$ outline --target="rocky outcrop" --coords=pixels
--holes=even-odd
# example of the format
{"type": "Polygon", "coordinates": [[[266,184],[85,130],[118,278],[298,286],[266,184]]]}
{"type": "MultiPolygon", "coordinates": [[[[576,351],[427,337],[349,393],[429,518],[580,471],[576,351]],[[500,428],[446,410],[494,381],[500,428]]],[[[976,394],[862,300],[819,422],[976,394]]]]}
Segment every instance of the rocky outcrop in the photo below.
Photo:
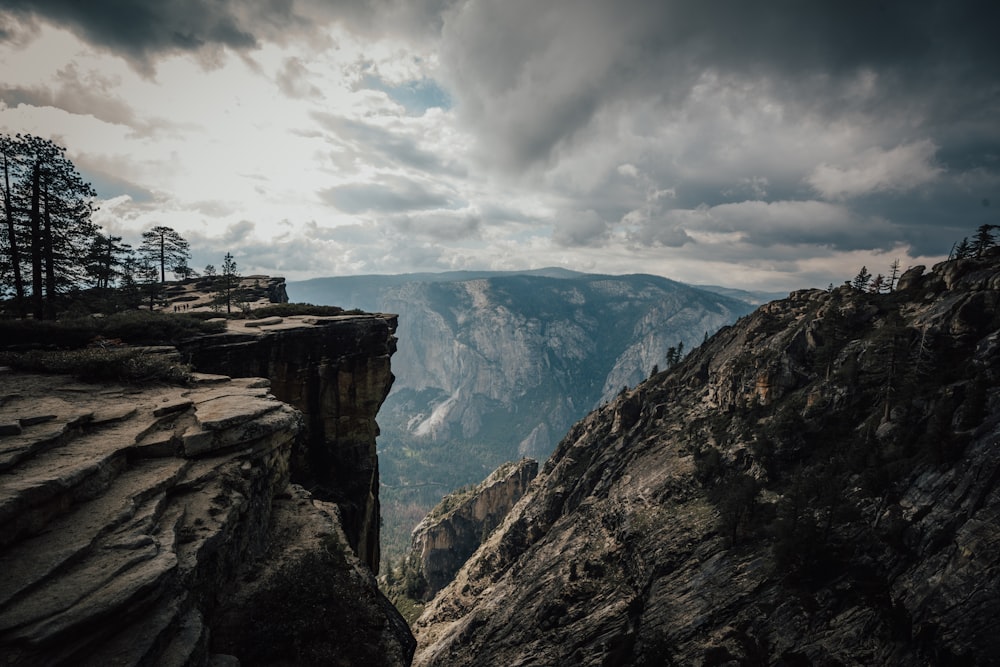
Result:
{"type": "Polygon", "coordinates": [[[242,564],[253,561],[267,546],[273,498],[288,486],[288,455],[302,424],[301,414],[269,395],[266,381],[205,377],[193,388],[152,388],[140,391],[127,387],[81,385],[62,376],[36,376],[11,373],[4,375],[0,421],[20,424],[21,433],[0,439],[0,533],[3,542],[0,551],[0,645],[7,665],[203,664],[208,656],[207,621],[225,584],[242,564]]]}
{"type": "Polygon", "coordinates": [[[208,664],[299,665],[356,664],[407,666],[416,645],[403,619],[378,589],[372,567],[378,559],[377,463],[374,458],[375,415],[391,384],[392,318],[355,316],[344,318],[280,318],[255,321],[257,328],[231,322],[229,333],[185,345],[187,358],[205,357],[204,368],[244,375],[194,373],[191,387],[147,387],[84,385],[64,377],[27,375],[0,368],[0,610],[0,654],[9,665],[204,665],[208,664]],[[288,481],[296,476],[310,481],[321,498],[288,481]],[[274,397],[279,392],[304,406],[302,412],[274,397]],[[277,381],[252,376],[255,368],[271,374],[277,381]]]}
{"type": "Polygon", "coordinates": [[[500,467],[479,485],[454,492],[446,496],[413,531],[410,558],[415,559],[418,573],[427,584],[422,594],[428,600],[450,582],[459,569],[524,494],[539,470],[537,461],[527,458],[500,467]]]}
{"type": "Polygon", "coordinates": [[[273,505],[271,542],[264,556],[242,568],[236,584],[213,617],[211,649],[214,653],[237,656],[246,665],[364,665],[398,667],[409,666],[416,644],[403,618],[379,591],[373,572],[348,547],[337,504],[318,500],[302,488],[294,484],[273,505]]]}
{"type": "Polygon", "coordinates": [[[317,495],[338,505],[349,545],[363,562],[377,572],[379,564],[379,481],[375,439],[379,429],[375,417],[393,382],[389,358],[395,351],[395,317],[378,315],[348,315],[327,317],[292,317],[258,321],[230,321],[228,332],[187,342],[179,346],[184,357],[200,370],[238,377],[264,377],[270,380],[273,395],[303,412],[306,435],[296,443],[292,456],[291,478],[317,495]]]}
{"type": "Polygon", "coordinates": [[[992,626],[1000,614],[1000,446],[1000,266],[996,255],[909,272],[902,289],[880,296],[845,289],[800,291],[724,329],[677,366],[650,379],[573,426],[520,502],[426,609],[414,627],[419,644],[415,665],[708,665],[753,664],[808,665],[991,665],[1000,663],[1000,642],[992,626]]]}
{"type": "MultiPolygon", "coordinates": [[[[163,291],[162,303],[156,308],[173,312],[182,311],[207,311],[220,308],[217,299],[218,294],[217,277],[204,276],[197,278],[190,278],[166,283],[163,291]]],[[[231,306],[235,310],[262,308],[272,304],[288,303],[285,279],[281,277],[274,277],[262,275],[241,276],[235,288],[236,298],[231,306]]]]}

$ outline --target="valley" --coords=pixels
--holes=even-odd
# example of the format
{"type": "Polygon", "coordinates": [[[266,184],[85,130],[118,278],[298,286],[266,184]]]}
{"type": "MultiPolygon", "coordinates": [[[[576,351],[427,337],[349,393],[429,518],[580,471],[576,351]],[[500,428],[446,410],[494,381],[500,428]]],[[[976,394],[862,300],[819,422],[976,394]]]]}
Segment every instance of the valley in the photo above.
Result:
{"type": "Polygon", "coordinates": [[[691,350],[717,330],[752,311],[759,296],[741,292],[742,300],[651,275],[606,276],[547,269],[524,273],[472,272],[331,278],[288,283],[289,300],[399,314],[398,350],[393,358],[394,385],[379,413],[379,458],[383,515],[383,566],[401,558],[410,545],[410,531],[447,492],[479,482],[502,463],[528,456],[543,462],[569,427],[593,409],[645,379],[656,368],[666,368],[668,350],[691,350]]]}

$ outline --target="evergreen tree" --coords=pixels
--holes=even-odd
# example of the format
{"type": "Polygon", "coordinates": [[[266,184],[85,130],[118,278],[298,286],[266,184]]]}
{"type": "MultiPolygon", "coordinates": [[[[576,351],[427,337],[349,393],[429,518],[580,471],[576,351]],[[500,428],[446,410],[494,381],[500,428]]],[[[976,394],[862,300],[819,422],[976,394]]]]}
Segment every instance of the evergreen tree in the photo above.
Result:
{"type": "Polygon", "coordinates": [[[978,228],[968,251],[969,256],[980,257],[990,248],[994,246],[996,243],[992,230],[997,227],[996,225],[984,224],[978,228]]]}
{"type": "Polygon", "coordinates": [[[122,275],[125,263],[131,252],[131,245],[122,243],[122,236],[106,235],[98,233],[92,240],[87,255],[85,268],[95,287],[105,289],[111,288],[122,275]]]}
{"type": "Polygon", "coordinates": [[[864,265],[859,272],[854,278],[851,283],[852,288],[857,291],[865,291],[867,288],[872,278],[872,276],[864,265]]]}
{"type": "Polygon", "coordinates": [[[177,280],[183,280],[196,277],[198,275],[197,271],[189,267],[186,262],[174,267],[173,271],[177,280]]]}
{"type": "Polygon", "coordinates": [[[2,229],[2,250],[4,254],[4,270],[3,283],[8,285],[8,280],[12,282],[11,288],[15,297],[15,308],[19,317],[25,317],[26,313],[24,280],[21,271],[21,255],[14,212],[11,180],[16,173],[12,174],[17,167],[21,152],[20,137],[12,138],[8,135],[0,135],[0,161],[2,159],[3,181],[0,185],[3,189],[3,203],[4,225],[2,229]]]}
{"type": "Polygon", "coordinates": [[[869,283],[868,290],[870,293],[879,294],[889,291],[887,282],[885,278],[882,274],[877,274],[869,283]]]}
{"type": "Polygon", "coordinates": [[[137,274],[139,289],[144,301],[148,299],[148,307],[150,311],[154,310],[157,302],[162,296],[164,287],[161,278],[159,267],[155,264],[147,257],[140,257],[137,267],[137,274]]]}
{"type": "Polygon", "coordinates": [[[964,259],[971,256],[971,247],[967,238],[963,238],[961,242],[954,248],[953,255],[954,259],[964,259]]]}
{"type": "Polygon", "coordinates": [[[887,291],[892,292],[894,291],[898,282],[901,273],[899,260],[897,257],[890,266],[890,274],[888,280],[887,291]]]}
{"type": "Polygon", "coordinates": [[[225,256],[221,267],[222,271],[216,282],[216,303],[225,306],[227,313],[231,313],[233,304],[238,301],[238,295],[241,278],[239,274],[237,264],[231,253],[227,252],[225,256]]]}
{"type": "Polygon", "coordinates": [[[668,347],[666,358],[667,366],[668,369],[678,364],[683,358],[684,343],[681,340],[677,345],[668,347]]]}
{"type": "Polygon", "coordinates": [[[169,227],[159,225],[142,234],[142,242],[139,251],[159,268],[160,282],[164,284],[167,268],[172,271],[181,266],[186,266],[190,257],[189,244],[179,233],[169,227]]]}
{"type": "Polygon", "coordinates": [[[138,309],[142,302],[143,298],[142,292],[140,262],[136,254],[129,249],[129,251],[124,258],[122,268],[119,287],[123,304],[127,309],[138,309]]]}
{"type": "Polygon", "coordinates": [[[18,135],[13,138],[0,135],[0,160],[3,170],[3,247],[19,315],[26,315],[26,296],[30,285],[32,314],[37,319],[54,316],[56,297],[61,293],[80,286],[86,278],[85,265],[86,250],[97,229],[91,221],[95,191],[82,178],[71,161],[65,155],[65,149],[46,139],[30,135],[18,135]],[[30,269],[30,282],[24,276],[24,269],[30,269]]]}

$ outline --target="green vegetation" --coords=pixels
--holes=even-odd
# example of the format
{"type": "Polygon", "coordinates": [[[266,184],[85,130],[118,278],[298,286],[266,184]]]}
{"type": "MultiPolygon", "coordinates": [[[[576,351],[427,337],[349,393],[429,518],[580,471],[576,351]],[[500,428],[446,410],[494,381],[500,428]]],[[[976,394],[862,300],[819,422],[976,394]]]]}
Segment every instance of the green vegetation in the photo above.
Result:
{"type": "Polygon", "coordinates": [[[100,318],[87,317],[58,320],[0,320],[0,364],[27,372],[70,374],[85,382],[174,383],[183,385],[190,377],[190,367],[165,354],[135,346],[170,344],[194,336],[220,332],[224,324],[206,322],[194,317],[145,311],[128,311],[100,318]]]}
{"type": "Polygon", "coordinates": [[[92,345],[100,347],[111,347],[123,344],[142,345],[168,344],[198,335],[217,333],[224,330],[224,323],[207,322],[194,316],[145,311],[130,311],[111,314],[106,317],[85,317],[67,318],[56,321],[36,320],[0,320],[0,348],[15,349],[44,348],[74,349],[92,345]]]}
{"type": "Polygon", "coordinates": [[[190,380],[191,367],[180,363],[166,355],[146,352],[140,348],[88,348],[77,350],[34,350],[22,353],[0,352],[0,364],[25,372],[64,374],[71,375],[81,381],[93,383],[116,382],[135,384],[163,383],[172,384],[185,384],[190,380]]]}
{"type": "Polygon", "coordinates": [[[233,648],[238,648],[241,664],[252,665],[291,664],[305,666],[350,666],[380,663],[379,647],[360,640],[362,635],[368,637],[384,623],[374,592],[359,587],[345,556],[346,546],[330,535],[321,549],[305,551],[294,560],[284,565],[245,606],[248,616],[245,623],[234,629],[233,648]],[[359,591],[370,598],[363,604],[358,599],[359,591]]]}

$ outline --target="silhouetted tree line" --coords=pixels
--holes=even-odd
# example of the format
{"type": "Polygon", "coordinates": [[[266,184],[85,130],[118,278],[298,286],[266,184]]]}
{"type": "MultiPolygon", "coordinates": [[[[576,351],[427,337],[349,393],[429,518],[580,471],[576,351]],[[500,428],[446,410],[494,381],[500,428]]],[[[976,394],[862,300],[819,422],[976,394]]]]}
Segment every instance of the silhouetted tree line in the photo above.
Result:
{"type": "Polygon", "coordinates": [[[0,167],[2,171],[3,224],[0,239],[0,287],[13,296],[16,313],[23,318],[30,312],[37,320],[54,316],[54,301],[57,294],[83,281],[87,275],[85,258],[89,246],[97,234],[97,228],[91,221],[95,191],[80,175],[62,147],[34,135],[14,135],[0,135],[0,167]]]}
{"type": "Polygon", "coordinates": [[[954,245],[948,259],[957,259],[976,258],[980,257],[989,249],[996,245],[996,240],[992,230],[1000,229],[1000,225],[984,224],[978,228],[971,242],[967,236],[954,245]]]}
{"type": "MultiPolygon", "coordinates": [[[[986,251],[998,245],[993,230],[1000,229],[1000,225],[983,224],[977,230],[971,241],[967,236],[953,246],[947,259],[954,260],[982,257],[986,251]]],[[[857,291],[877,294],[893,292],[901,274],[898,258],[890,266],[890,271],[888,275],[880,274],[872,275],[864,265],[852,280],[845,283],[857,291]]]]}
{"type": "MultiPolygon", "coordinates": [[[[10,305],[2,309],[18,318],[50,319],[74,297],[90,303],[94,310],[114,311],[145,306],[151,309],[162,301],[168,273],[179,279],[196,278],[199,274],[187,265],[191,255],[188,241],[170,227],[158,225],[144,232],[138,249],[122,241],[122,237],[103,232],[92,220],[97,195],[92,186],[84,180],[62,147],[49,140],[31,135],[5,135],[0,135],[0,196],[0,297],[10,305]]],[[[204,276],[209,279],[218,309],[241,305],[240,278],[233,255],[226,253],[220,275],[212,264],[205,267],[204,276]]]]}

